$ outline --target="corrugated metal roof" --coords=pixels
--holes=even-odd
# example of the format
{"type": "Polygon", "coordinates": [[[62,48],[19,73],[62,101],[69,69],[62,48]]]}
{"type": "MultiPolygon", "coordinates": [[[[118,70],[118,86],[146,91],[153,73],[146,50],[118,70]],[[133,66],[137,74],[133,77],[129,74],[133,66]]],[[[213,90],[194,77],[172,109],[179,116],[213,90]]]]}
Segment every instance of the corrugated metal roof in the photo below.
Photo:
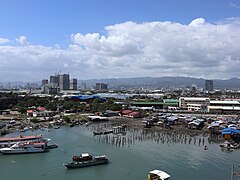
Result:
{"type": "Polygon", "coordinates": [[[209,98],[205,97],[181,97],[179,98],[184,100],[191,101],[198,101],[211,100],[209,98]]]}
{"type": "Polygon", "coordinates": [[[230,106],[208,106],[208,109],[213,110],[211,109],[216,109],[229,110],[240,110],[240,107],[236,107],[232,106],[234,107],[230,106]]]}
{"type": "Polygon", "coordinates": [[[131,104],[136,105],[146,105],[144,104],[151,105],[178,105],[178,101],[177,103],[173,102],[175,103],[171,102],[173,103],[158,102],[131,102],[131,104]]]}
{"type": "Polygon", "coordinates": [[[211,99],[210,104],[235,104],[240,105],[240,102],[238,101],[225,101],[221,100],[221,101],[212,100],[211,99]]]}

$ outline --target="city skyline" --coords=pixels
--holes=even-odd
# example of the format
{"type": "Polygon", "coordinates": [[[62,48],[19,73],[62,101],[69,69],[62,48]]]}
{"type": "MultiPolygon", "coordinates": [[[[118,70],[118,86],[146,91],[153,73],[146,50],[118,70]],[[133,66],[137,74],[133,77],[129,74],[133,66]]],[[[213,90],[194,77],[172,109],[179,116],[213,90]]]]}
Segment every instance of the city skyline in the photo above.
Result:
{"type": "Polygon", "coordinates": [[[114,2],[107,0],[100,2],[96,0],[84,1],[48,1],[44,0],[40,2],[12,0],[0,3],[0,20],[1,24],[0,35],[0,82],[23,81],[38,81],[58,71],[69,73],[78,79],[91,79],[145,77],[181,76],[210,79],[226,79],[234,77],[240,78],[238,67],[240,67],[240,0],[226,1],[188,0],[183,3],[176,0],[171,0],[166,2],[153,0],[147,1],[143,0],[139,1],[134,0],[129,2],[125,0],[114,2]]]}

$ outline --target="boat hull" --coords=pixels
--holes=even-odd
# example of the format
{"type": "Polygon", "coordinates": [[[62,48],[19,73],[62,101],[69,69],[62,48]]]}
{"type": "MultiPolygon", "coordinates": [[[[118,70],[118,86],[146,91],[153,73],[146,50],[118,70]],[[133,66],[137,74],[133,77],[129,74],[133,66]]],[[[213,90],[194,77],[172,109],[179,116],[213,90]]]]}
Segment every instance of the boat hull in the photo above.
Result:
{"type": "Polygon", "coordinates": [[[62,164],[69,169],[83,168],[84,167],[93,166],[98,165],[105,164],[109,163],[109,160],[107,159],[102,160],[96,161],[92,160],[94,161],[83,162],[79,162],[67,163],[62,164]]]}
{"type": "Polygon", "coordinates": [[[103,135],[113,133],[113,130],[109,130],[107,131],[101,131],[99,132],[93,131],[94,136],[95,135],[103,135]]]}
{"type": "Polygon", "coordinates": [[[1,153],[4,154],[8,155],[15,154],[24,154],[37,153],[41,153],[49,151],[46,149],[33,150],[29,151],[22,149],[24,150],[13,150],[15,151],[7,150],[2,150],[1,153]]]}

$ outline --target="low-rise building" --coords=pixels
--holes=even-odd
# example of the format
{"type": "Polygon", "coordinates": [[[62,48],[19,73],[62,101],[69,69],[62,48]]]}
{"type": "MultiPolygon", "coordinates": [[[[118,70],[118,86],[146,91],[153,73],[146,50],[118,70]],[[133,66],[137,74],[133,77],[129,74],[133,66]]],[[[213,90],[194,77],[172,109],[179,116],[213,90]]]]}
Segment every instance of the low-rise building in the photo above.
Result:
{"type": "Polygon", "coordinates": [[[32,114],[33,117],[52,117],[54,114],[54,112],[52,111],[34,111],[32,114]]]}
{"type": "Polygon", "coordinates": [[[229,101],[225,101],[221,100],[222,101],[217,101],[213,100],[215,101],[210,101],[210,105],[208,107],[208,112],[210,113],[227,114],[239,114],[240,112],[240,102],[238,101],[233,100],[229,101]]]}
{"type": "Polygon", "coordinates": [[[210,104],[210,99],[207,97],[180,97],[179,100],[179,107],[182,109],[188,109],[188,106],[192,106],[194,105],[195,107],[204,106],[209,106],[210,104]]]}

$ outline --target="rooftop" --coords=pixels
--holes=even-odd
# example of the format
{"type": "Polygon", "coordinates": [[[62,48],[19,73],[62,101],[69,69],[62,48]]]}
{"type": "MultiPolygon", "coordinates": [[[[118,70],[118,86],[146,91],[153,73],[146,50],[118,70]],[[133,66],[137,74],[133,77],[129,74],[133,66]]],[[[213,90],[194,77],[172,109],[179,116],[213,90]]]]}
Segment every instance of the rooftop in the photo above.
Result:
{"type": "Polygon", "coordinates": [[[224,101],[222,100],[218,101],[214,100],[212,100],[211,99],[210,104],[233,104],[240,105],[240,102],[235,100],[228,100],[224,101]]]}
{"type": "Polygon", "coordinates": [[[149,174],[155,174],[159,176],[160,177],[162,178],[160,179],[165,179],[170,178],[170,175],[163,171],[159,170],[154,170],[149,172],[151,173],[149,174]]]}
{"type": "Polygon", "coordinates": [[[182,99],[190,101],[202,101],[211,100],[207,97],[180,97],[180,99],[182,99]]]}

